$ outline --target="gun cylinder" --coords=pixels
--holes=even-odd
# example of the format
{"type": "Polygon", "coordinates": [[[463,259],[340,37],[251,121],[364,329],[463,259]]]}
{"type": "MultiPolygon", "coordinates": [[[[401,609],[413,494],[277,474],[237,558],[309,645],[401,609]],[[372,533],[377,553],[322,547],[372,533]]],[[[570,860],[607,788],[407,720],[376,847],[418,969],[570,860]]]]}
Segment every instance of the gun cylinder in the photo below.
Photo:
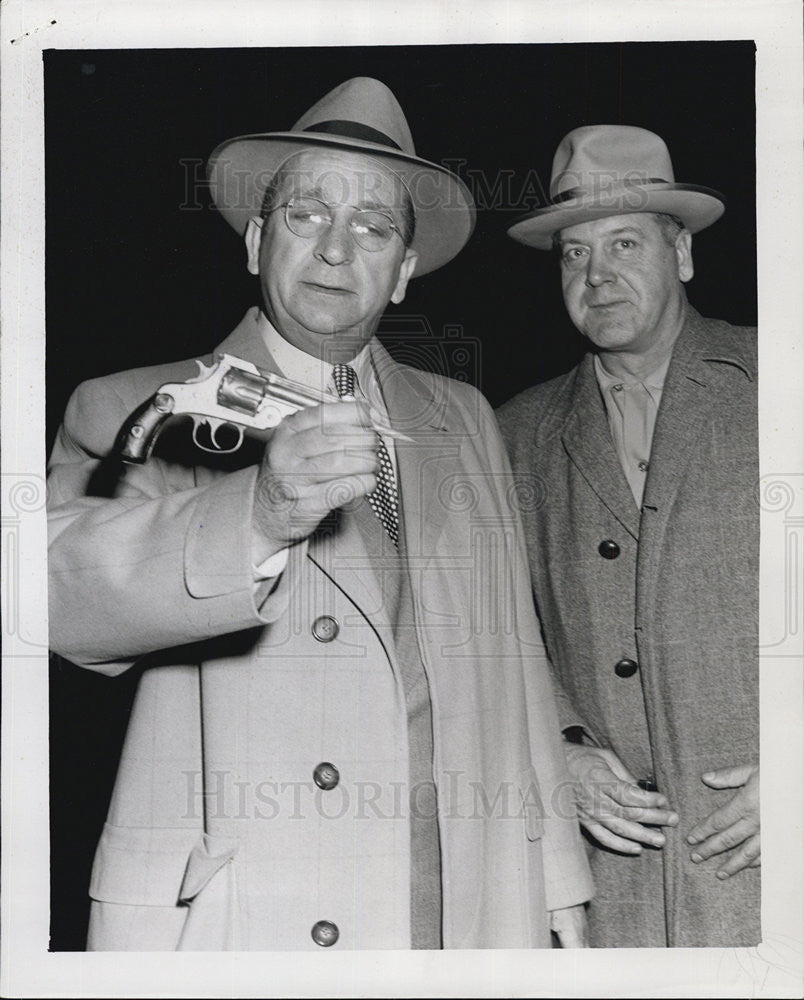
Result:
{"type": "Polygon", "coordinates": [[[263,399],[266,391],[266,382],[263,377],[242,370],[231,368],[223,375],[218,389],[217,400],[220,405],[252,416],[256,414],[263,399]]]}

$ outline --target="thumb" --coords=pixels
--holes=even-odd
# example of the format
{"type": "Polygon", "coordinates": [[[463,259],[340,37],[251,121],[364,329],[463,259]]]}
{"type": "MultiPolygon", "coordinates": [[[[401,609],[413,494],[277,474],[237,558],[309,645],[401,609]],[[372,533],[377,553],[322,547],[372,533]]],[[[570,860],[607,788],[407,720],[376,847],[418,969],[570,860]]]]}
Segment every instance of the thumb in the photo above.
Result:
{"type": "Polygon", "coordinates": [[[736,765],[704,773],[701,777],[702,781],[710,787],[718,789],[729,788],[736,788],[745,785],[754,770],[754,765],[736,765]]]}

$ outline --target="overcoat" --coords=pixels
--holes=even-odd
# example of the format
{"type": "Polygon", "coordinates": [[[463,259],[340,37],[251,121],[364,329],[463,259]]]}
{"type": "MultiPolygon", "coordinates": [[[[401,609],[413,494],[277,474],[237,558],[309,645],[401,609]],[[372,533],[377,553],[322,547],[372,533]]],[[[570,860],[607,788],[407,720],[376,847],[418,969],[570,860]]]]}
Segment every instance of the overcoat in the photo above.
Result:
{"type": "MultiPolygon", "coordinates": [[[[352,511],[341,508],[307,541],[295,546],[274,590],[255,589],[250,552],[251,504],[261,447],[244,446],[233,458],[206,456],[190,443],[190,430],[180,422],[164,431],[148,463],[122,471],[108,455],[122,421],[163,382],[189,378],[199,370],[192,361],[123,373],[82,384],[72,398],[51,459],[49,484],[51,644],[62,656],[112,676],[137,662],[142,672],[109,813],[92,872],[91,949],[316,949],[311,928],[326,920],[338,927],[337,949],[410,947],[410,844],[406,707],[391,624],[383,606],[382,561],[369,560],[352,511]],[[322,790],[313,777],[320,764],[334,765],[340,781],[322,790]]],[[[588,868],[570,806],[554,698],[529,590],[522,527],[512,508],[510,467],[491,411],[473,388],[394,363],[375,340],[371,348],[392,423],[413,440],[396,442],[404,537],[418,643],[430,690],[443,882],[443,945],[450,948],[550,946],[547,909],[573,905],[592,895],[588,868]]],[[[276,371],[258,330],[254,308],[219,349],[276,371]]]]}
{"type": "Polygon", "coordinates": [[[758,498],[756,331],[703,318],[688,305],[685,325],[674,347],[658,413],[642,508],[638,511],[615,451],[590,353],[569,373],[521,393],[497,412],[521,491],[538,498],[523,513],[533,589],[551,661],[560,683],[559,708],[562,728],[581,724],[595,743],[614,750],[636,779],[652,778],[681,817],[677,829],[665,828],[666,846],[631,857],[596,846],[590,852],[597,893],[589,909],[592,940],[598,946],[750,946],[759,942],[759,869],[746,870],[722,883],[714,876],[723,856],[694,866],[684,839],[692,826],[734,793],[709,789],[700,780],[705,771],[758,760],[758,498]]]}

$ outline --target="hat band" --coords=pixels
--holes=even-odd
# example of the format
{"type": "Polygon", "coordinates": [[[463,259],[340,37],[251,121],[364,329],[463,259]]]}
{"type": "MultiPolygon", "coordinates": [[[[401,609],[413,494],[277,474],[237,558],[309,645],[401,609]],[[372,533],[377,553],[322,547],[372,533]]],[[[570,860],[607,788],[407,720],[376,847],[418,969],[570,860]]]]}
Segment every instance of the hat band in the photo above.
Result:
{"type": "Polygon", "coordinates": [[[402,152],[402,148],[389,137],[380,131],[361,123],[344,120],[330,120],[311,125],[305,128],[303,132],[318,132],[371,142],[392,147],[402,152]]]}
{"type": "Polygon", "coordinates": [[[617,182],[603,191],[599,187],[594,190],[582,187],[576,187],[551,197],[550,205],[557,205],[569,200],[576,200],[588,197],[598,198],[604,194],[612,194],[615,189],[619,189],[651,184],[665,184],[669,182],[662,178],[630,178],[617,182]]]}

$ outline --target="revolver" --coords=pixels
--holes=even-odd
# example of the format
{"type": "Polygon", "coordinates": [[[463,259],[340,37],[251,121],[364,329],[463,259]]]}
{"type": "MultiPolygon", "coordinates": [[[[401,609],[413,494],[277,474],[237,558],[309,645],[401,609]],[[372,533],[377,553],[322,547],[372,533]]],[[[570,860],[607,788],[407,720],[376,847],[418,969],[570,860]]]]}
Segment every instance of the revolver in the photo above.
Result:
{"type": "MultiPolygon", "coordinates": [[[[134,412],[121,431],[119,452],[124,462],[138,464],[146,462],[165,422],[172,416],[188,414],[194,419],[193,440],[201,450],[217,454],[229,454],[241,447],[246,429],[266,430],[277,426],[284,417],[303,408],[334,401],[337,397],[313,389],[274,373],[263,373],[248,361],[223,353],[216,355],[211,367],[196,359],[200,370],[198,375],[184,382],[166,383],[159,387],[155,394],[134,412]],[[239,435],[231,448],[220,447],[216,437],[217,432],[223,424],[233,425],[239,435]],[[198,439],[198,430],[203,424],[209,427],[212,448],[198,439]]],[[[374,423],[374,429],[381,434],[396,438],[411,439],[394,429],[374,423]]]]}

